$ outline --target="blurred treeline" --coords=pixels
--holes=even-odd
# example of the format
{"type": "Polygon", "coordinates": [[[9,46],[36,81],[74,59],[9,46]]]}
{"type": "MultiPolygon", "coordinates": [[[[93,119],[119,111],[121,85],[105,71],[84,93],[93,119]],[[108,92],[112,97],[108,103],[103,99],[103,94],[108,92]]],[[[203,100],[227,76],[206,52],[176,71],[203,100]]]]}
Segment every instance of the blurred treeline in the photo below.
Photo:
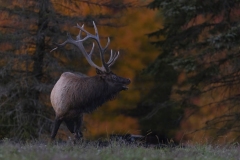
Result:
{"type": "MultiPolygon", "coordinates": [[[[240,24],[239,0],[226,0],[206,1],[196,0],[190,1],[168,0],[136,1],[126,0],[122,1],[106,0],[102,1],[96,0],[87,1],[83,0],[12,0],[8,2],[0,2],[0,53],[1,57],[0,66],[0,138],[6,137],[21,140],[40,138],[48,138],[52,123],[55,116],[49,100],[49,95],[53,86],[63,71],[80,72],[90,76],[95,74],[95,69],[90,67],[83,56],[74,46],[68,45],[64,48],[51,52],[49,51],[55,47],[53,43],[60,43],[67,39],[67,31],[73,37],[78,34],[78,30],[74,27],[77,23],[86,27],[90,32],[95,33],[91,21],[95,21],[99,31],[102,45],[107,42],[107,36],[112,40],[109,49],[120,50],[120,56],[112,68],[113,72],[121,76],[131,78],[132,82],[128,91],[120,93],[116,100],[106,103],[96,111],[84,117],[84,137],[91,138],[105,136],[112,134],[148,134],[152,132],[162,138],[172,138],[177,141],[190,140],[202,141],[209,140],[216,140],[220,142],[231,141],[239,141],[238,137],[240,129],[239,117],[240,113],[238,107],[240,95],[239,86],[240,24]]],[[[69,134],[63,124],[57,137],[66,138],[69,134]]],[[[98,63],[98,53],[93,58],[98,63]]]]}

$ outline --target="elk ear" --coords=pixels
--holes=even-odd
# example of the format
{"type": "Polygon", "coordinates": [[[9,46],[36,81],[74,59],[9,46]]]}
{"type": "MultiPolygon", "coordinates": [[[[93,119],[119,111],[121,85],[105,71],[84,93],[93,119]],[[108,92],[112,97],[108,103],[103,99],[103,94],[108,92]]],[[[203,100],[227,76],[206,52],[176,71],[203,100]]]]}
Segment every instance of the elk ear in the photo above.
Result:
{"type": "Polygon", "coordinates": [[[97,68],[96,67],[96,72],[99,76],[100,75],[105,73],[97,68]]]}

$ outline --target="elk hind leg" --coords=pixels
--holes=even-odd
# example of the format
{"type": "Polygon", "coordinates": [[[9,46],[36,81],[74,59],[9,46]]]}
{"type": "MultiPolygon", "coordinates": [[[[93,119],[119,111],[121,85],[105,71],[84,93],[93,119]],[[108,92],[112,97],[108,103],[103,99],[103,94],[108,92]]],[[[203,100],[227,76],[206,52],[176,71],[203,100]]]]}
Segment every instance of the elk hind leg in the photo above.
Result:
{"type": "Polygon", "coordinates": [[[51,139],[54,140],[55,137],[60,126],[62,122],[62,120],[58,118],[55,118],[54,125],[51,135],[51,139]]]}

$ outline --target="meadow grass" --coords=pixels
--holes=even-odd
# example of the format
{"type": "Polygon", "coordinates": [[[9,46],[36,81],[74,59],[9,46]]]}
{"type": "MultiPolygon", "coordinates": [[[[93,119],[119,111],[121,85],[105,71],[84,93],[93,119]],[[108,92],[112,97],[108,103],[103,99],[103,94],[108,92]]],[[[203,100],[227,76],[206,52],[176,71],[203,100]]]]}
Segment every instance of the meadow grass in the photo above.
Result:
{"type": "Polygon", "coordinates": [[[25,143],[15,143],[7,141],[3,141],[0,145],[0,159],[7,160],[80,160],[129,160],[166,160],[202,160],[206,159],[213,160],[235,160],[240,159],[240,147],[236,145],[234,146],[223,146],[201,145],[187,145],[183,147],[179,146],[175,147],[159,147],[161,148],[146,147],[139,145],[131,145],[114,141],[111,141],[106,147],[99,146],[99,144],[94,142],[84,143],[74,145],[70,143],[54,143],[56,144],[48,143],[33,142],[25,143]]]}

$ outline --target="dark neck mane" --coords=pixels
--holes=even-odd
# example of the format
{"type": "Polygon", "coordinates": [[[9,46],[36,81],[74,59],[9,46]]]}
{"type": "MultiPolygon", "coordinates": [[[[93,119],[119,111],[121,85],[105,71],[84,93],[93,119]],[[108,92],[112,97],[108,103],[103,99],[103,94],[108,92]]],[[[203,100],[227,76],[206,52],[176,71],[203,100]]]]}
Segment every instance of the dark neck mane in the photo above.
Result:
{"type": "Polygon", "coordinates": [[[84,98],[86,98],[85,101],[84,106],[82,106],[83,111],[88,113],[93,111],[97,108],[99,107],[106,102],[110,100],[113,100],[117,95],[120,91],[117,91],[113,89],[111,89],[109,85],[103,80],[99,78],[101,77],[96,77],[96,79],[89,77],[89,82],[87,82],[91,84],[91,90],[95,91],[94,92],[94,94],[88,95],[84,98]],[[97,84],[96,82],[97,79],[97,84]]]}

